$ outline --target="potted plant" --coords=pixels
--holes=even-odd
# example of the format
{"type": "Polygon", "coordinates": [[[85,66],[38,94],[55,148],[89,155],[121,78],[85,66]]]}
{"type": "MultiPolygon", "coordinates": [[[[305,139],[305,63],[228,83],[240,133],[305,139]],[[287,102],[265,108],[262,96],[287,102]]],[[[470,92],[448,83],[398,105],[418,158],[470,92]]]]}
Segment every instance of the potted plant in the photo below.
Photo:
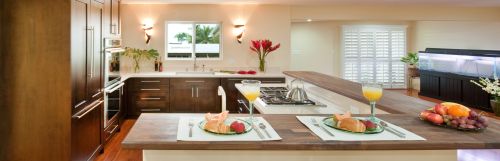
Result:
{"type": "Polygon", "coordinates": [[[128,57],[131,57],[134,61],[134,72],[138,72],[140,69],[140,68],[139,64],[142,59],[145,59],[150,60],[154,58],[157,58],[159,55],[158,51],[154,49],[146,50],[139,49],[135,48],[126,47],[125,50],[126,51],[121,54],[128,57]]]}
{"type": "Polygon", "coordinates": [[[259,60],[259,69],[261,72],[265,72],[266,68],[266,62],[265,58],[266,58],[268,54],[276,50],[280,47],[280,44],[278,44],[274,46],[273,45],[272,41],[266,39],[264,40],[252,40],[252,46],[249,48],[253,51],[258,54],[259,60]]]}
{"type": "Polygon", "coordinates": [[[483,89],[485,91],[490,94],[491,94],[492,98],[490,101],[491,106],[496,116],[500,116],[500,82],[499,80],[495,75],[493,81],[492,81],[488,78],[479,78],[479,81],[477,81],[471,80],[471,82],[477,85],[483,89]]]}
{"type": "Polygon", "coordinates": [[[418,53],[414,52],[409,52],[407,55],[407,56],[401,58],[401,62],[403,62],[407,64],[408,66],[408,76],[413,77],[418,77],[419,75],[418,66],[419,56],[418,58],[418,53]]]}

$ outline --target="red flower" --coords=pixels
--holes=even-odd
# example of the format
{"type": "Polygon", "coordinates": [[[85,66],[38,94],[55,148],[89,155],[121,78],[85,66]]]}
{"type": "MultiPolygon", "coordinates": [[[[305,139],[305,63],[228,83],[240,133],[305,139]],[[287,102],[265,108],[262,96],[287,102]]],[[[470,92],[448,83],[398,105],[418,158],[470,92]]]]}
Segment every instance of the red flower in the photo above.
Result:
{"type": "Polygon", "coordinates": [[[278,44],[274,46],[273,45],[272,41],[268,40],[269,39],[266,39],[262,40],[251,40],[252,46],[249,48],[260,56],[259,57],[260,60],[264,60],[267,55],[272,52],[280,48],[280,44],[278,44]]]}

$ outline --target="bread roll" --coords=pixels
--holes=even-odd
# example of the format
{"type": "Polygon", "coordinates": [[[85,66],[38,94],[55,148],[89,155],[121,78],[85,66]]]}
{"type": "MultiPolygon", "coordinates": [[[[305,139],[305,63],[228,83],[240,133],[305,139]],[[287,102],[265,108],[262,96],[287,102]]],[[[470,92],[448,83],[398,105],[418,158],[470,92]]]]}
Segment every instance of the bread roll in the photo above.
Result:
{"type": "Polygon", "coordinates": [[[366,126],[360,121],[356,119],[350,118],[344,118],[346,119],[339,120],[337,123],[337,127],[342,129],[354,132],[365,132],[366,130],[366,126]]]}

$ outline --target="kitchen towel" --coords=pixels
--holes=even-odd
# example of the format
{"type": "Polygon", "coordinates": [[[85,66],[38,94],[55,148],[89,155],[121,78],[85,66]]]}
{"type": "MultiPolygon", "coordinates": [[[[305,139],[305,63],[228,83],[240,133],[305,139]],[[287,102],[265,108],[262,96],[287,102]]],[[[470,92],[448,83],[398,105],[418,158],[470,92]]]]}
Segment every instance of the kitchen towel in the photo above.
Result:
{"type": "MultiPolygon", "coordinates": [[[[256,129],[252,129],[252,130],[246,133],[237,135],[220,135],[208,132],[207,132],[199,127],[200,122],[205,119],[202,117],[181,117],[179,120],[177,135],[177,140],[186,141],[265,141],[280,140],[282,139],[278,134],[272,127],[264,118],[260,117],[253,117],[256,121],[256,126],[260,131],[264,137],[264,139],[259,138],[258,133],[257,135],[256,129]],[[262,129],[258,128],[258,123],[262,123],[266,126],[266,130],[270,133],[271,138],[268,137],[266,133],[262,129]],[[189,123],[191,120],[194,124],[192,133],[192,137],[189,137],[189,123]]],[[[245,117],[237,117],[243,120],[248,119],[245,117]]]]}
{"type": "Polygon", "coordinates": [[[390,123],[386,122],[389,126],[407,135],[405,138],[401,138],[390,132],[386,130],[380,133],[376,134],[361,134],[351,133],[339,130],[334,129],[323,124],[322,120],[326,117],[310,116],[297,116],[297,119],[323,140],[328,141],[334,140],[337,141],[372,141],[395,140],[427,140],[422,137],[400,127],[394,125],[390,123]],[[335,135],[334,137],[331,136],[324,131],[320,128],[316,126],[312,123],[311,119],[315,119],[319,124],[329,131],[335,135]]]}

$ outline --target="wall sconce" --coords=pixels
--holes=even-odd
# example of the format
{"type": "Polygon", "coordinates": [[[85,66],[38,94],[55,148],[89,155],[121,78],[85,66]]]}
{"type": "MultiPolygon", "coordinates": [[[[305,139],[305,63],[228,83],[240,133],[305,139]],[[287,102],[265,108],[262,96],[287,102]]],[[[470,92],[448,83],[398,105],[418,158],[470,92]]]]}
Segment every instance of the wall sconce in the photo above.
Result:
{"type": "Polygon", "coordinates": [[[149,43],[151,39],[153,26],[152,24],[143,24],[142,29],[143,29],[145,34],[146,44],[150,44],[149,43]]]}
{"type": "Polygon", "coordinates": [[[243,36],[245,29],[245,25],[235,25],[235,29],[234,27],[233,32],[236,36],[237,40],[237,42],[241,44],[242,42],[243,36]]]}

